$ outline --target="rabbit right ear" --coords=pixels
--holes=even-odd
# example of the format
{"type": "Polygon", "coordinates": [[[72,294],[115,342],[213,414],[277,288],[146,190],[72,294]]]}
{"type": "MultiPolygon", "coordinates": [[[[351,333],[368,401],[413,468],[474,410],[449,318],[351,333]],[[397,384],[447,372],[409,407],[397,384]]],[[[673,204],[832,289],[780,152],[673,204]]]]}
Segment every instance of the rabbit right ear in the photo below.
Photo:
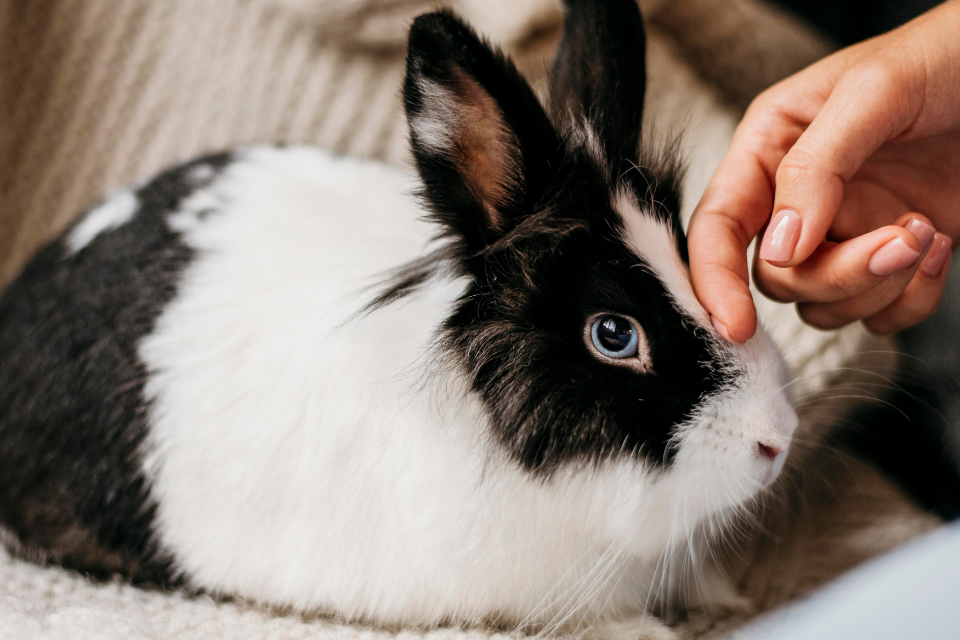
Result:
{"type": "Polygon", "coordinates": [[[551,81],[550,110],[555,122],[567,129],[589,128],[588,137],[596,136],[599,158],[615,178],[638,161],[640,136],[646,83],[644,26],[636,0],[564,0],[566,15],[562,40],[556,57],[551,81]]]}

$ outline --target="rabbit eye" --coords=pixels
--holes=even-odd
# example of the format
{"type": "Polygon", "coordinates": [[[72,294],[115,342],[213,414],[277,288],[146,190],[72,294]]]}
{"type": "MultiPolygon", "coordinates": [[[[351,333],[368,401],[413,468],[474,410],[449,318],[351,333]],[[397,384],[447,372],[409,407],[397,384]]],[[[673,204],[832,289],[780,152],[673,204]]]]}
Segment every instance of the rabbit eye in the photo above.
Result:
{"type": "Polygon", "coordinates": [[[622,316],[607,314],[599,317],[594,321],[591,330],[592,345],[603,355],[615,359],[631,358],[637,356],[639,344],[639,330],[631,320],[622,316]]]}

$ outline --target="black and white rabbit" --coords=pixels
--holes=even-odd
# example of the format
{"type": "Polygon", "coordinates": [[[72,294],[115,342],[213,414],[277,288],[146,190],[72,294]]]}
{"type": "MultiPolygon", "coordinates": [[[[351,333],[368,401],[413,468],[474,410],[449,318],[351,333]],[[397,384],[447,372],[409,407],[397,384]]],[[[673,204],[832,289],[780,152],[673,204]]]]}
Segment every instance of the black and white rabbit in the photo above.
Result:
{"type": "Polygon", "coordinates": [[[659,562],[705,523],[721,524],[777,478],[798,420],[783,390],[785,374],[777,350],[763,333],[739,348],[720,341],[689,285],[675,166],[639,149],[645,85],[643,24],[634,0],[570,0],[546,111],[510,62],[448,12],[420,16],[411,27],[404,98],[419,179],[387,167],[301,147],[256,147],[195,160],[109,199],[40,253],[0,298],[0,520],[26,549],[82,570],[248,597],[258,601],[380,623],[424,625],[492,621],[534,627],[643,615],[653,604],[659,562]]]}

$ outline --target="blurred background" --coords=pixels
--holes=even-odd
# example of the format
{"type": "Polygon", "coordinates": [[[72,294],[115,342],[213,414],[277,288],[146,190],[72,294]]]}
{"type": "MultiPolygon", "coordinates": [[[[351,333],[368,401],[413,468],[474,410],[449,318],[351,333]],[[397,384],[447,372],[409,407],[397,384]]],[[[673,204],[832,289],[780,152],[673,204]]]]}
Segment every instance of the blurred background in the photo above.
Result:
{"type": "Polygon", "coordinates": [[[892,29],[904,23],[939,4],[941,0],[777,0],[778,3],[815,25],[840,45],[847,45],[874,36],[892,29]]]}

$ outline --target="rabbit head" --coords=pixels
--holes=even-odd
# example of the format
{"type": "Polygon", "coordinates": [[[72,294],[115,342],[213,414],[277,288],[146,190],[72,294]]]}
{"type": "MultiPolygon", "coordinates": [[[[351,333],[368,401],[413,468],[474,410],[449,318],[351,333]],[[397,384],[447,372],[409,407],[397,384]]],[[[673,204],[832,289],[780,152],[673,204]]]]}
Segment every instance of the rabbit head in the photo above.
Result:
{"type": "Polygon", "coordinates": [[[547,109],[509,60],[449,12],[418,17],[411,29],[404,96],[414,158],[422,180],[422,198],[446,239],[453,264],[472,284],[442,328],[444,353],[456,361],[485,407],[494,447],[528,473],[547,478],[559,473],[614,474],[608,532],[634,549],[669,537],[675,508],[683,502],[686,517],[697,521],[745,503],[778,476],[797,420],[783,389],[784,371],[774,346],[762,332],[744,346],[728,345],[717,336],[689,281],[685,238],[679,221],[678,164],[668,151],[647,149],[640,135],[645,91],[645,43],[642,19],[634,1],[569,0],[563,37],[552,73],[547,109]]]}

